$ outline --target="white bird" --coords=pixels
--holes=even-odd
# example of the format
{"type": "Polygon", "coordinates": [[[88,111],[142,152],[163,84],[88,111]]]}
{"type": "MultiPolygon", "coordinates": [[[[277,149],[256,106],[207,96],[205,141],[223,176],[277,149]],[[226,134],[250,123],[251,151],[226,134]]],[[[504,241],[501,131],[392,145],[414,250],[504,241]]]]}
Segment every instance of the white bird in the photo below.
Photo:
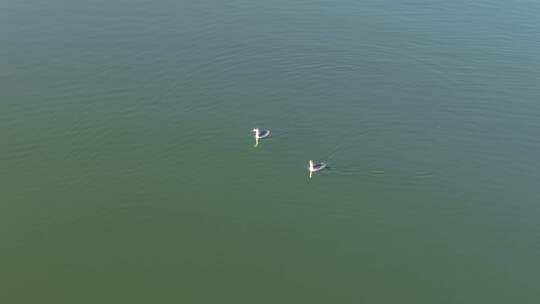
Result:
{"type": "Polygon", "coordinates": [[[309,160],[309,173],[310,171],[309,177],[312,178],[313,173],[318,172],[323,170],[328,167],[327,166],[325,163],[314,163],[314,161],[313,160],[309,160]]]}
{"type": "Polygon", "coordinates": [[[263,139],[269,137],[270,135],[270,130],[255,128],[251,131],[255,133],[254,136],[256,141],[255,146],[256,147],[258,146],[259,140],[259,139],[263,139]]]}

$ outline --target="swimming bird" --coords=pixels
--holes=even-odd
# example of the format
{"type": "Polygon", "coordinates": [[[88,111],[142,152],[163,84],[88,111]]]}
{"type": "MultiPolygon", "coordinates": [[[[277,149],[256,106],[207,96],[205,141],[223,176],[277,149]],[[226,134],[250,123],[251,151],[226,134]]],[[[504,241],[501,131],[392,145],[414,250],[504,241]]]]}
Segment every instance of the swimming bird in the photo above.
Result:
{"type": "Polygon", "coordinates": [[[259,140],[259,139],[263,139],[268,137],[270,135],[270,131],[266,129],[263,129],[255,128],[251,131],[255,133],[254,136],[256,141],[255,146],[256,147],[258,146],[259,140]]]}
{"type": "Polygon", "coordinates": [[[309,160],[309,173],[310,171],[309,177],[312,178],[313,173],[318,172],[323,170],[328,167],[327,166],[325,163],[314,163],[314,161],[313,160],[309,160]]]}

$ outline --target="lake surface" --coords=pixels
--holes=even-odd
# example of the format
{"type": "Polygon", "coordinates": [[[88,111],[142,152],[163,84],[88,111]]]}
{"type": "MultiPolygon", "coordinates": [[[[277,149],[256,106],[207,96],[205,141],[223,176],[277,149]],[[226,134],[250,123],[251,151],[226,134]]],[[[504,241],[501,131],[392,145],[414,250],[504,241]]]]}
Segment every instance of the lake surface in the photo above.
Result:
{"type": "Polygon", "coordinates": [[[506,303],[539,303],[540,297],[540,3],[536,1],[295,1],[51,0],[0,0],[0,302],[5,303],[506,303]],[[250,130],[257,126],[271,129],[272,137],[255,148],[250,130]],[[332,168],[308,179],[307,160],[327,161],[332,168]]]}

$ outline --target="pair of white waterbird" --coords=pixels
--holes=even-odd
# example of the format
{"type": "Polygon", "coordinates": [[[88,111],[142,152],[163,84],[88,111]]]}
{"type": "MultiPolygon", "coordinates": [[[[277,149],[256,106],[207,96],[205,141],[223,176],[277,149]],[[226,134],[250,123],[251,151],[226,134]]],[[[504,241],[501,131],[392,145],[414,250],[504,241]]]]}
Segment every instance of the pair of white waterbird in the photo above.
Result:
{"type": "MultiPolygon", "coordinates": [[[[312,178],[313,173],[315,173],[323,170],[327,168],[327,164],[321,162],[316,164],[313,160],[309,160],[309,168],[308,166],[309,173],[309,177],[312,178]]],[[[254,132],[255,141],[255,147],[257,147],[259,142],[259,140],[264,139],[270,136],[270,131],[266,129],[263,129],[255,128],[251,131],[254,132]]]]}

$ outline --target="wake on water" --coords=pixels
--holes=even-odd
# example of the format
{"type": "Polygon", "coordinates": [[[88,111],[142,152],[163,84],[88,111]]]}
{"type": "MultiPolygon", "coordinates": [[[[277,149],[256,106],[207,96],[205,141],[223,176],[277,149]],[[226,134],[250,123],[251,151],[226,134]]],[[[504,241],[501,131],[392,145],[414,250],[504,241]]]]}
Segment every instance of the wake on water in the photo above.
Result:
{"type": "Polygon", "coordinates": [[[352,164],[343,160],[336,160],[336,156],[343,153],[347,151],[350,147],[344,147],[345,139],[348,137],[344,134],[339,142],[332,151],[319,160],[327,165],[326,170],[319,173],[324,174],[331,174],[361,176],[383,175],[386,172],[382,170],[366,170],[365,166],[358,164],[352,164]]]}

